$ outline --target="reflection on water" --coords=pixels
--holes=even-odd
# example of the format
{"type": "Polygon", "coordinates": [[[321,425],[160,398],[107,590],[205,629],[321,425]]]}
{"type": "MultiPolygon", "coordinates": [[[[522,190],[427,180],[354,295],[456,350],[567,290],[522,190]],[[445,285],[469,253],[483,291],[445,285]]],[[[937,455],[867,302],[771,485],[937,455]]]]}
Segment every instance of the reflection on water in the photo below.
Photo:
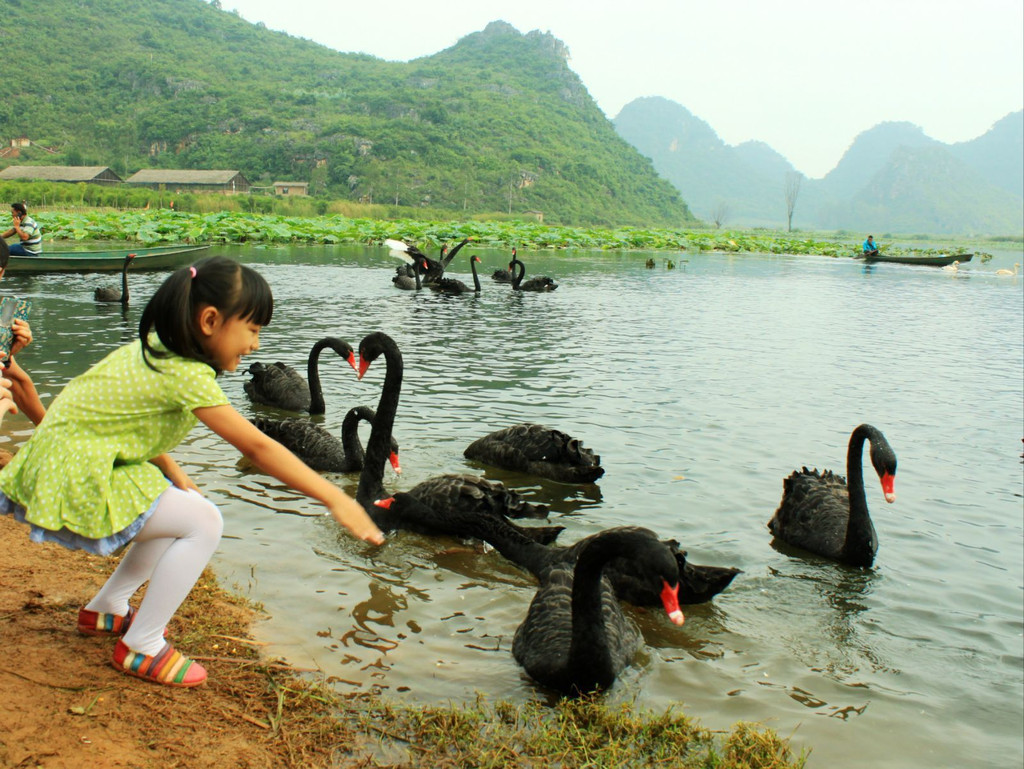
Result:
{"type": "MultiPolygon", "coordinates": [[[[1024,396],[1024,278],[995,278],[992,272],[1022,259],[1011,252],[953,275],[935,269],[807,257],[689,254],[671,270],[636,254],[521,254],[531,274],[552,274],[561,286],[554,294],[516,294],[486,277],[508,254],[481,248],[483,289],[479,296],[452,297],[395,290],[390,282],[395,263],[378,248],[240,250],[275,288],[275,316],[254,359],[303,367],[312,342],[330,334],[355,344],[370,331],[384,330],[398,341],[405,360],[404,386],[395,429],[402,451],[403,475],[385,474],[386,487],[400,491],[441,472],[471,472],[502,481],[547,504],[566,544],[610,526],[641,524],[680,541],[693,562],[744,569],[727,591],[710,604],[687,607],[687,623],[679,629],[654,610],[629,610],[648,641],[646,651],[606,698],[658,709],[677,702],[712,729],[738,721],[760,721],[810,747],[820,765],[921,766],[1021,764],[1024,692],[1021,431],[1024,396]],[[898,501],[884,506],[876,487],[867,494],[881,546],[872,570],[851,569],[772,546],[766,523],[779,502],[783,478],[800,465],[840,468],[851,428],[867,420],[884,430],[899,456],[898,501]],[[461,452],[474,438],[520,421],[542,422],[574,434],[601,455],[607,473],[594,485],[573,487],[468,463],[461,452]]],[[[224,511],[227,532],[214,563],[222,579],[266,605],[271,619],[258,627],[270,650],[301,667],[318,667],[345,689],[375,689],[411,701],[544,698],[510,657],[511,639],[536,588],[531,577],[477,544],[397,533],[380,549],[351,540],[315,505],[238,461],[237,453],[200,429],[176,453],[184,468],[224,511]]],[[[36,343],[21,356],[46,400],[98,358],[133,338],[142,306],[164,275],[133,273],[135,303],[126,309],[93,303],[94,275],[11,276],[4,289],[32,299],[36,343]]],[[[315,420],[336,435],[350,406],[377,404],[384,367],[359,380],[347,366],[322,366],[327,413],[315,420]]],[[[221,378],[229,398],[246,414],[279,414],[247,403],[240,374],[221,378]]],[[[4,433],[23,441],[30,429],[18,416],[4,422],[4,433]]],[[[355,476],[331,476],[354,493],[355,476]]]]}

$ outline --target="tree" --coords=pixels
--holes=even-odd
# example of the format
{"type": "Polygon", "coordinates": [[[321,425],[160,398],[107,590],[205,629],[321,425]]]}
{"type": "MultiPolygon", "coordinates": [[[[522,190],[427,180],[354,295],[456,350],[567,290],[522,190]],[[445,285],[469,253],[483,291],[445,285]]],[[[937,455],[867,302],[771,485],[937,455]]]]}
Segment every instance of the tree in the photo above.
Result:
{"type": "Polygon", "coordinates": [[[711,217],[716,229],[720,229],[730,214],[730,208],[727,202],[723,200],[719,200],[715,205],[711,212],[711,217]]]}
{"type": "Polygon", "coordinates": [[[787,210],[787,231],[792,232],[792,220],[803,176],[797,172],[787,172],[785,179],[785,199],[787,210]]]}

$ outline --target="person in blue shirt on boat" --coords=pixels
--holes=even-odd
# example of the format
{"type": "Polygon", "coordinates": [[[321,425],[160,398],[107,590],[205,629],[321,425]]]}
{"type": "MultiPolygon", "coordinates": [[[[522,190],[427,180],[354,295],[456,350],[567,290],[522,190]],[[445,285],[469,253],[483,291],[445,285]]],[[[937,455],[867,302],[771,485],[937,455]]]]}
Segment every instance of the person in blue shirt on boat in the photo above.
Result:
{"type": "Polygon", "coordinates": [[[42,248],[42,236],[40,227],[32,218],[27,215],[27,209],[23,203],[16,202],[11,204],[13,226],[0,235],[5,240],[15,235],[19,237],[20,241],[9,245],[10,255],[35,256],[40,255],[42,248]]]}
{"type": "Polygon", "coordinates": [[[869,235],[863,245],[863,254],[866,256],[874,256],[878,254],[878,247],[873,239],[873,235],[869,235]]]}

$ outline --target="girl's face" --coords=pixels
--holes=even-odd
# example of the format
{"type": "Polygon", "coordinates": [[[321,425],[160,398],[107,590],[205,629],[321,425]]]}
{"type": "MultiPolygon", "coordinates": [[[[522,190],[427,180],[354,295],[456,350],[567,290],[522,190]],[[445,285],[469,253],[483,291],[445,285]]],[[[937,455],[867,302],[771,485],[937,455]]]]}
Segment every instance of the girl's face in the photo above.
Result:
{"type": "Polygon", "coordinates": [[[262,327],[249,320],[244,320],[237,316],[227,318],[215,308],[207,306],[200,313],[200,326],[204,339],[203,347],[207,354],[215,363],[219,370],[233,372],[237,370],[243,356],[259,350],[259,334],[262,327]]]}

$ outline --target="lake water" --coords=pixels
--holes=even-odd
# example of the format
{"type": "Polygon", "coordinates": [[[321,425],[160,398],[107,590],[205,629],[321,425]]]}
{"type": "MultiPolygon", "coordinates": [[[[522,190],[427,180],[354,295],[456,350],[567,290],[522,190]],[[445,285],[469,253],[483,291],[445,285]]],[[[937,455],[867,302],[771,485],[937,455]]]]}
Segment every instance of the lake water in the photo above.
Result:
{"type": "MultiPolygon", "coordinates": [[[[405,383],[396,425],[404,473],[384,479],[396,491],[443,472],[483,472],[550,504],[566,544],[607,527],[640,523],[679,540],[695,563],[737,566],[744,572],[710,604],[687,607],[687,623],[678,629],[657,613],[634,614],[648,641],[646,652],[606,696],[657,710],[677,704],[710,728],[723,729],[740,720],[760,722],[812,750],[811,767],[1021,766],[1024,756],[1024,464],[1024,279],[993,275],[1023,256],[1011,250],[958,272],[803,256],[696,254],[654,254],[655,268],[645,268],[646,254],[522,254],[530,273],[553,275],[562,286],[553,294],[514,294],[487,276],[508,254],[482,249],[484,291],[478,296],[448,297],[394,290],[389,280],[397,263],[380,248],[224,249],[262,271],[274,289],[278,306],[255,360],[287,362],[302,369],[311,343],[328,334],[357,342],[370,331],[384,330],[397,340],[405,358],[405,383]],[[868,469],[868,499],[881,544],[873,569],[854,569],[773,549],[766,524],[780,500],[783,478],[802,464],[844,472],[848,435],[862,421],[882,428],[899,457],[895,503],[886,506],[874,475],[868,469]],[[519,421],[540,422],[578,436],[601,455],[607,474],[593,487],[570,487],[469,465],[461,451],[478,436],[519,421]]],[[[374,689],[409,703],[543,698],[510,656],[511,640],[533,594],[531,579],[496,555],[460,547],[461,543],[399,533],[378,549],[351,540],[307,501],[240,465],[235,451],[200,427],[177,454],[187,470],[225,513],[227,533],[213,564],[225,584],[264,604],[270,617],[255,629],[270,654],[326,672],[342,692],[374,689]]],[[[96,275],[9,276],[3,290],[32,299],[37,342],[20,357],[48,402],[66,381],[116,346],[133,339],[142,306],[165,274],[131,274],[136,303],[127,310],[93,303],[92,289],[115,278],[96,275]]],[[[350,405],[375,405],[385,371],[381,360],[360,383],[348,367],[324,356],[325,427],[336,430],[350,405]]],[[[243,372],[222,377],[223,389],[244,414],[258,413],[243,396],[243,372]]],[[[7,418],[6,442],[23,440],[29,431],[22,417],[7,418]]],[[[333,476],[354,494],[356,477],[333,476]]],[[[466,261],[450,268],[469,282],[466,261]]]]}

